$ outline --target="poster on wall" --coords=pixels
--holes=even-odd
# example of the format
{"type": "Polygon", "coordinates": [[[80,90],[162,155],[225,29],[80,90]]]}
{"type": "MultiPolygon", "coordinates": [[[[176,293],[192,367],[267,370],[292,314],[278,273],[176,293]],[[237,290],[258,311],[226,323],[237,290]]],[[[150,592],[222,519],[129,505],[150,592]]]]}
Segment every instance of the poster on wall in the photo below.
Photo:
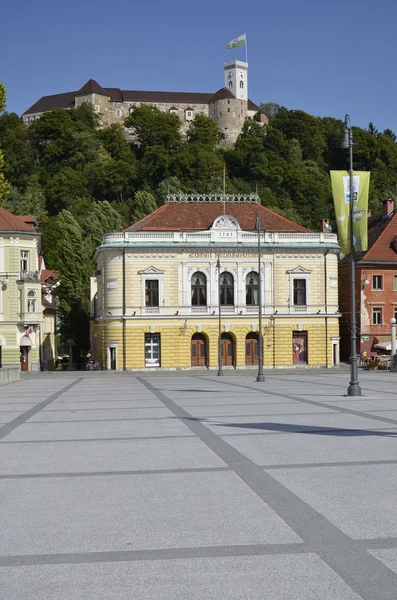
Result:
{"type": "Polygon", "coordinates": [[[293,335],[292,349],[293,355],[293,365],[302,364],[307,364],[307,334],[300,332],[293,335]]]}

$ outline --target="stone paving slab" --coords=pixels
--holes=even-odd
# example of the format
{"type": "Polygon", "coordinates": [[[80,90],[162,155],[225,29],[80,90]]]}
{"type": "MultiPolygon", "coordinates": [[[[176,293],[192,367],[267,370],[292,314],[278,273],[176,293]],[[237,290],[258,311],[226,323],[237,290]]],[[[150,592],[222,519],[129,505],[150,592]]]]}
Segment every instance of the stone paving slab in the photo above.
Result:
{"type": "Polygon", "coordinates": [[[360,600],[360,596],[355,593],[315,554],[274,556],[181,560],[172,560],[132,563],[66,565],[8,568],[0,569],[3,593],[14,600],[26,600],[23,590],[29,589],[29,600],[125,600],[129,599],[140,600],[317,600],[360,600]],[[44,588],[43,581],[49,582],[44,588]]]}
{"type": "Polygon", "coordinates": [[[249,416],[223,417],[217,422],[212,418],[204,421],[211,430],[215,430],[221,435],[233,432],[237,434],[244,432],[247,433],[259,431],[263,433],[270,432],[279,431],[287,433],[293,433],[298,430],[305,432],[312,431],[315,433],[317,428],[320,434],[331,428],[336,428],[342,431],[350,429],[364,430],[381,429],[387,430],[394,426],[389,423],[385,423],[374,419],[359,417],[354,415],[326,412],[328,413],[308,414],[270,415],[268,419],[261,416],[249,416]]]}
{"type": "Polygon", "coordinates": [[[79,410],[69,409],[60,411],[56,411],[54,408],[50,411],[43,410],[28,420],[28,423],[37,422],[77,421],[84,420],[90,421],[101,420],[114,420],[119,419],[124,420],[162,418],[173,418],[173,414],[167,409],[163,407],[156,407],[154,408],[137,408],[133,409],[129,408],[120,409],[114,408],[110,410],[93,409],[89,410],[79,410]]]}
{"type": "Polygon", "coordinates": [[[329,467],[312,470],[287,469],[279,470],[272,470],[272,476],[323,515],[340,529],[353,539],[363,539],[397,537],[397,464],[381,464],[377,465],[364,465],[329,467]]]}
{"type": "Polygon", "coordinates": [[[333,435],[329,433],[296,433],[250,436],[235,435],[226,437],[227,442],[259,465],[283,465],[329,463],[393,460],[397,460],[397,428],[394,436],[384,435],[382,431],[376,432],[366,432],[362,435],[351,434],[342,436],[337,433],[333,435]]]}
{"type": "Polygon", "coordinates": [[[3,528],[0,544],[0,555],[122,550],[250,544],[300,543],[300,538],[234,474],[222,472],[196,473],[93,477],[3,480],[1,484],[3,528]],[[20,514],[17,522],[12,517],[16,509],[20,514]],[[104,498],[107,509],[104,513],[104,498]]]}
{"type": "Polygon", "coordinates": [[[30,443],[2,444],[0,454],[0,475],[66,473],[104,472],[173,469],[186,469],[224,467],[224,463],[199,440],[192,438],[181,438],[172,439],[140,440],[115,440],[93,441],[89,443],[75,441],[54,443],[48,442],[34,444],[30,443]]]}
{"type": "Polygon", "coordinates": [[[119,421],[109,422],[102,421],[82,423],[26,423],[21,425],[11,433],[4,438],[5,441],[49,440],[58,438],[63,439],[86,439],[104,437],[122,438],[123,437],[154,437],[172,435],[190,435],[190,432],[183,423],[175,419],[163,420],[127,421],[120,419],[119,421]]]}
{"type": "Polygon", "coordinates": [[[253,404],[237,405],[191,406],[188,407],[189,412],[196,417],[201,417],[208,418],[228,416],[228,415],[239,416],[251,415],[258,416],[299,414],[316,413],[331,413],[330,409],[319,407],[315,407],[308,405],[297,405],[295,402],[282,404],[277,402],[269,403],[258,403],[253,404]]]}

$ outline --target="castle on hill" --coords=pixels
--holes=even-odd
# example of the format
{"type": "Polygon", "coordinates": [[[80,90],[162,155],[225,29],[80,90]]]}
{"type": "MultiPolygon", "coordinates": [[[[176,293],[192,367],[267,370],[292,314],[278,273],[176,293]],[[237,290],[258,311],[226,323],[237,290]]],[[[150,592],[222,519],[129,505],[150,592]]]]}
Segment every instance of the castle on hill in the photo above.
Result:
{"type": "Polygon", "coordinates": [[[178,115],[182,123],[182,130],[186,131],[196,115],[201,114],[211,118],[219,127],[225,138],[225,143],[229,145],[234,143],[241,131],[245,119],[255,119],[262,124],[267,123],[267,118],[264,112],[248,98],[248,63],[236,60],[224,64],[224,86],[215,93],[168,92],[128,90],[122,90],[118,88],[104,88],[91,78],[80,90],[66,93],[44,96],[23,113],[23,119],[26,124],[30,124],[44,113],[58,108],[69,109],[79,107],[84,101],[92,104],[96,113],[100,115],[101,123],[105,126],[115,123],[123,124],[125,118],[137,107],[143,105],[152,105],[165,112],[178,115]]]}

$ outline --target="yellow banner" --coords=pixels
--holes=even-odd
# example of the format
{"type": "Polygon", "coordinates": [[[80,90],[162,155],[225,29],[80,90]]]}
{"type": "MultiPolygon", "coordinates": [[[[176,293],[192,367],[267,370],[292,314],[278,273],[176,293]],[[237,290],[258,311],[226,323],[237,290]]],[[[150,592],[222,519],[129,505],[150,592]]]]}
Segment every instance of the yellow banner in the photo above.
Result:
{"type": "MultiPolygon", "coordinates": [[[[360,252],[368,249],[368,204],[370,172],[353,172],[353,234],[354,252],[360,252]]],[[[350,254],[350,179],[348,171],[331,171],[331,181],[339,240],[342,252],[345,254],[350,254]]]]}

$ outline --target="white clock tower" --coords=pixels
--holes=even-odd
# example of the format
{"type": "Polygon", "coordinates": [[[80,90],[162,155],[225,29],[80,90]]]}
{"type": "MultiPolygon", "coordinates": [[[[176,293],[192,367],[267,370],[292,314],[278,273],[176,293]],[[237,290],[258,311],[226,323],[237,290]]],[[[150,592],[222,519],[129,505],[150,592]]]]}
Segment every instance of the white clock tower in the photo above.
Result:
{"type": "Polygon", "coordinates": [[[224,63],[224,87],[231,91],[238,100],[248,101],[248,63],[236,60],[230,62],[224,63]]]}

